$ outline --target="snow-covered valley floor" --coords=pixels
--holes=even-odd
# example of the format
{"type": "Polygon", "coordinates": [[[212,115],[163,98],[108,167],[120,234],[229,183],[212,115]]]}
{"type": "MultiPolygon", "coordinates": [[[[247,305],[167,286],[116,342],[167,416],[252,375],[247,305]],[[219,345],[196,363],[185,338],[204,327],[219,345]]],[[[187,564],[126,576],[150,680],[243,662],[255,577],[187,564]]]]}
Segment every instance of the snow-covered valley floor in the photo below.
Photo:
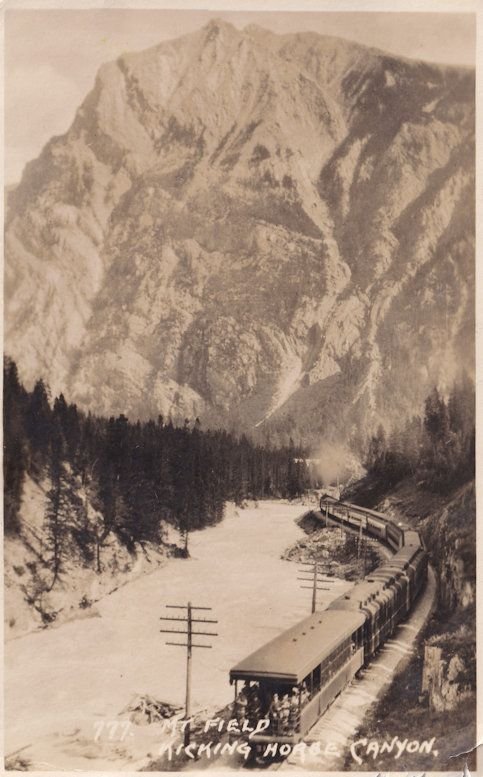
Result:
{"type": "MultiPolygon", "coordinates": [[[[280,559],[281,553],[304,534],[294,520],[310,506],[274,501],[238,510],[230,505],[223,523],[190,536],[190,560],[172,559],[162,568],[126,585],[96,604],[97,616],[69,622],[55,629],[40,631],[8,642],[5,647],[5,754],[17,753],[34,770],[136,770],[157,754],[162,737],[160,725],[138,726],[133,724],[117,730],[108,724],[123,720],[122,712],[135,694],[148,694],[160,700],[183,705],[185,677],[185,650],[164,644],[169,635],[161,634],[161,615],[177,614],[164,608],[166,604],[184,604],[190,599],[194,605],[214,607],[209,617],[219,620],[217,625],[205,630],[218,632],[219,637],[201,638],[214,649],[193,651],[193,712],[204,709],[213,712],[231,701],[234,695],[227,676],[232,665],[310,612],[310,591],[299,588],[298,564],[280,559]]],[[[339,580],[330,592],[320,591],[320,608],[352,585],[339,580]]]]}

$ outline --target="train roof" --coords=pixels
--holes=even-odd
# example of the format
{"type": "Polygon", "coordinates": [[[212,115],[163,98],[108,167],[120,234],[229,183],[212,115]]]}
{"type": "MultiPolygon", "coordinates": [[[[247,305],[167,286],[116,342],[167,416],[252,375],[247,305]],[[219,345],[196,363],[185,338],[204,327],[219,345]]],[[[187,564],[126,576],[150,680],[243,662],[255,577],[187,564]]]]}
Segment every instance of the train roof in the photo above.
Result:
{"type": "Polygon", "coordinates": [[[334,497],[330,495],[323,494],[320,498],[326,501],[331,500],[336,503],[340,506],[349,508],[355,512],[359,512],[366,513],[373,516],[381,519],[388,523],[388,517],[381,513],[362,506],[347,502],[348,501],[339,500],[334,497]]]}
{"type": "Polygon", "coordinates": [[[411,529],[407,529],[405,532],[404,543],[406,546],[415,545],[422,545],[420,535],[418,531],[411,529]]]}
{"type": "Polygon", "coordinates": [[[414,558],[415,558],[419,550],[422,554],[424,551],[420,543],[415,544],[411,543],[406,545],[399,549],[398,553],[393,557],[393,562],[404,562],[402,563],[410,562],[414,558]]]}
{"type": "Polygon", "coordinates": [[[332,496],[327,494],[322,494],[321,500],[327,501],[331,501],[337,504],[341,507],[345,507],[356,513],[366,514],[375,518],[379,519],[385,523],[390,525],[400,530],[410,530],[411,527],[404,521],[397,520],[377,511],[348,502],[339,500],[332,496]]]}
{"type": "Polygon", "coordinates": [[[230,680],[241,679],[264,679],[271,678],[298,684],[337,647],[340,641],[351,636],[365,621],[365,614],[336,610],[326,610],[315,613],[278,636],[251,654],[230,670],[230,680]]]}
{"type": "Polygon", "coordinates": [[[335,609],[342,604],[344,608],[351,609],[355,607],[359,607],[360,603],[366,603],[374,596],[378,594],[383,587],[383,583],[379,580],[375,580],[371,578],[363,581],[355,585],[352,589],[332,603],[335,609]]]}
{"type": "MultiPolygon", "coordinates": [[[[371,603],[376,598],[386,597],[386,590],[383,585],[386,581],[382,575],[379,575],[379,571],[377,568],[371,575],[356,585],[346,593],[334,600],[329,606],[330,608],[339,609],[346,611],[351,611],[356,610],[371,603]]],[[[390,579],[388,574],[386,579],[390,579]]]]}
{"type": "Polygon", "coordinates": [[[339,597],[330,604],[328,608],[340,608],[346,611],[354,608],[363,606],[384,591],[384,583],[400,574],[404,574],[411,561],[420,553],[424,553],[423,549],[419,546],[415,550],[414,546],[408,546],[402,548],[384,564],[377,568],[371,573],[364,580],[357,584],[345,594],[339,597]]]}

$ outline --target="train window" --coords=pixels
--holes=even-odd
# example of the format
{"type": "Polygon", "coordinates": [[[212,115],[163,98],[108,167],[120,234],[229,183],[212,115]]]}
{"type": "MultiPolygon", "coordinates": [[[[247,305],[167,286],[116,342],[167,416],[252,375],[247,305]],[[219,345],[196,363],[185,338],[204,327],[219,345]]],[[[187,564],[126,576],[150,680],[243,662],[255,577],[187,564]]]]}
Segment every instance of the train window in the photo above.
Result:
{"type": "Polygon", "coordinates": [[[312,675],[312,685],[314,693],[315,693],[319,691],[321,687],[321,665],[318,666],[314,668],[312,675]]]}

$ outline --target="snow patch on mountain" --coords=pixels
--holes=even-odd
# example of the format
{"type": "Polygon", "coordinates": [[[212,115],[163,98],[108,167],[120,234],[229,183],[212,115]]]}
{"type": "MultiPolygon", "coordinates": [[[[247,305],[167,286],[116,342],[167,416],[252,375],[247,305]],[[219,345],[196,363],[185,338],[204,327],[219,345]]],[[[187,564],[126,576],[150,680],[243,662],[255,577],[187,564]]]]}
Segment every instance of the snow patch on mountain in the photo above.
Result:
{"type": "Polygon", "coordinates": [[[284,366],[281,376],[274,394],[272,403],[270,408],[263,418],[254,425],[258,427],[273,415],[277,410],[283,406],[288,399],[295,391],[299,387],[303,374],[303,366],[302,359],[297,356],[293,356],[290,362],[284,366]]]}

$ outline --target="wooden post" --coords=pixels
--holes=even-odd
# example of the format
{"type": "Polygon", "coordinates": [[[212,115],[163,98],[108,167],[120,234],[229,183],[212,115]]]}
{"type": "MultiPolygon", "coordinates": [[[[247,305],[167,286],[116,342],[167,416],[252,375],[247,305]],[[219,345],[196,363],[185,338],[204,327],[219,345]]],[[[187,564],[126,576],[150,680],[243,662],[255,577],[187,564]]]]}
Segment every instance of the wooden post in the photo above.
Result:
{"type": "Polygon", "coordinates": [[[368,539],[367,534],[368,522],[366,517],[366,534],[364,538],[364,578],[366,575],[366,565],[367,547],[367,543],[368,539]]]}
{"type": "Polygon", "coordinates": [[[185,716],[184,741],[185,746],[189,745],[190,741],[191,689],[191,671],[192,649],[197,648],[211,649],[211,645],[200,644],[199,642],[193,642],[193,637],[200,636],[218,636],[218,634],[213,632],[193,631],[193,623],[199,623],[204,624],[213,623],[217,623],[217,620],[209,619],[201,619],[193,616],[193,611],[200,610],[211,610],[211,607],[203,607],[191,604],[189,601],[187,605],[166,605],[167,608],[173,609],[186,610],[186,616],[177,617],[161,616],[160,620],[165,621],[174,621],[182,624],[187,627],[185,632],[179,629],[160,629],[161,633],[176,634],[181,634],[186,636],[186,643],[168,641],[166,644],[187,648],[185,716]]]}
{"type": "Polygon", "coordinates": [[[314,568],[311,570],[300,570],[302,573],[311,574],[312,576],[297,578],[311,585],[306,585],[300,587],[312,590],[312,595],[311,612],[313,615],[316,611],[317,599],[317,590],[331,590],[327,587],[318,585],[319,581],[318,576],[319,571],[318,562],[300,562],[309,564],[314,568]]]}
{"type": "Polygon", "coordinates": [[[313,586],[312,605],[312,614],[316,612],[316,607],[317,585],[317,580],[318,566],[316,562],[315,561],[314,566],[313,586]]]}
{"type": "Polygon", "coordinates": [[[187,659],[186,682],[185,720],[187,721],[184,733],[184,745],[187,746],[190,742],[190,722],[191,700],[191,673],[192,651],[192,615],[191,602],[188,602],[187,613],[187,659]]]}

